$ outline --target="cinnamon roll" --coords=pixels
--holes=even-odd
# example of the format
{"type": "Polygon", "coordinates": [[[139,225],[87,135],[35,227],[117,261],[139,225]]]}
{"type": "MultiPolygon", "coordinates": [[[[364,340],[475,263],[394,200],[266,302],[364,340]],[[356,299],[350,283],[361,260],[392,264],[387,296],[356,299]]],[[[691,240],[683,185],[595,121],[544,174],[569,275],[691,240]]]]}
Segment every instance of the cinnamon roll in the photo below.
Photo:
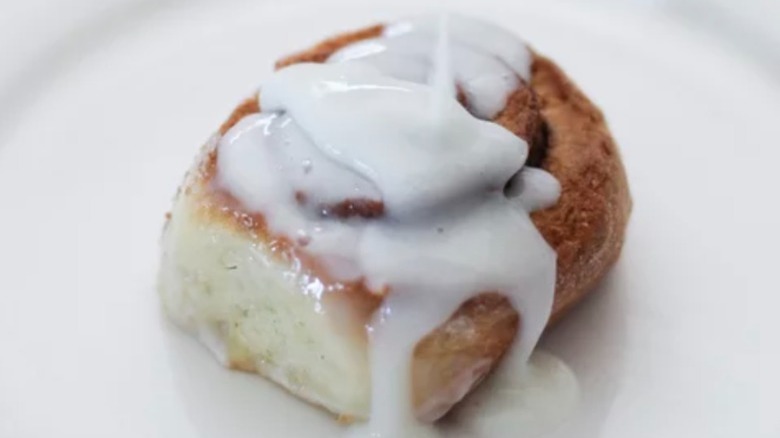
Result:
{"type": "Polygon", "coordinates": [[[426,17],[344,33],[277,62],[277,72],[252,96],[239,105],[202,150],[177,193],[163,231],[159,290],[166,313],[181,326],[197,335],[227,367],[261,374],[298,396],[349,421],[371,420],[379,430],[391,430],[395,421],[433,422],[448,412],[511,354],[526,360],[546,326],[560,319],[593,288],[619,256],[631,205],[625,172],[602,113],[552,61],[532,50],[510,32],[471,18],[450,16],[446,19],[426,17]]]}

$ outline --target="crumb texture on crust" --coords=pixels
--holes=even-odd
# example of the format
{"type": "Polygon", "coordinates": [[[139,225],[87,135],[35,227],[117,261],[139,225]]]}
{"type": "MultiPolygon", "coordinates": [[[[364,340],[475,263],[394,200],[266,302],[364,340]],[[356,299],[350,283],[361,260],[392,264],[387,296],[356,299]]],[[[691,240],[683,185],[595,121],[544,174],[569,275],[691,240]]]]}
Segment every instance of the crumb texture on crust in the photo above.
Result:
{"type": "Polygon", "coordinates": [[[619,255],[632,205],[626,176],[617,146],[612,138],[602,113],[571,81],[554,62],[535,53],[532,68],[532,86],[541,98],[542,114],[548,130],[546,154],[542,166],[556,177],[561,184],[561,196],[557,204],[552,207],[532,214],[534,223],[557,254],[557,282],[551,322],[556,321],[589,292],[615,262],[619,255]]]}

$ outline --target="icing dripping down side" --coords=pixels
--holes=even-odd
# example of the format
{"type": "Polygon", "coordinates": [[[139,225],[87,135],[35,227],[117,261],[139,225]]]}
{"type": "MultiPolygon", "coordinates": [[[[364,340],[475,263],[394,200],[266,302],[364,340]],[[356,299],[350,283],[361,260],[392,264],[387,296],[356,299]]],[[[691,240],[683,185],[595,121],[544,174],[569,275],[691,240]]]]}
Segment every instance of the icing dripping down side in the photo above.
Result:
{"type": "MultiPolygon", "coordinates": [[[[281,70],[266,84],[261,94],[265,113],[245,118],[225,136],[219,148],[218,180],[251,209],[266,212],[269,228],[286,236],[309,235],[307,250],[321,258],[344,280],[362,274],[374,289],[388,287],[391,292],[372,323],[371,344],[373,402],[371,428],[387,437],[409,436],[403,428],[418,427],[410,406],[409,366],[412,350],[417,341],[449,317],[463,301],[480,292],[499,291],[507,295],[524,318],[517,352],[527,359],[546,322],[552,302],[555,273],[555,255],[532,224],[520,197],[506,198],[502,187],[522,166],[528,150],[525,142],[496,124],[475,119],[453,99],[447,101],[437,122],[426,114],[433,95],[430,87],[389,78],[368,65],[354,64],[298,65],[281,70]],[[387,214],[378,219],[332,220],[296,203],[294,193],[301,187],[315,187],[307,194],[316,204],[320,199],[345,199],[355,195],[381,197],[387,214]]],[[[551,191],[541,190],[531,197],[547,197],[551,191]]]]}
{"type": "Polygon", "coordinates": [[[528,211],[555,203],[560,189],[555,179],[542,170],[523,168],[528,152],[528,144],[499,125],[476,118],[456,101],[453,80],[460,84],[475,116],[489,118],[528,72],[527,49],[513,38],[482,23],[455,18],[435,22],[420,20],[389,27],[383,39],[349,47],[331,57],[332,64],[295,64],[276,73],[260,92],[264,113],[246,116],[220,140],[217,181],[249,209],[263,213],[272,232],[289,237],[321,261],[335,278],[345,281],[364,278],[371,289],[390,291],[370,325],[370,355],[372,366],[372,411],[370,423],[354,432],[366,436],[390,438],[435,435],[435,430],[418,422],[412,409],[410,364],[415,343],[443,322],[465,301],[478,293],[496,291],[506,295],[522,316],[522,326],[505,373],[521,372],[550,315],[555,279],[555,255],[530,220],[528,211]],[[348,199],[370,199],[384,204],[380,217],[339,219],[328,215],[323,206],[348,199]],[[369,53],[378,43],[387,59],[353,55],[355,51],[369,53]],[[408,57],[412,49],[425,55],[408,57]],[[503,190],[511,179],[510,191],[503,190]]]}

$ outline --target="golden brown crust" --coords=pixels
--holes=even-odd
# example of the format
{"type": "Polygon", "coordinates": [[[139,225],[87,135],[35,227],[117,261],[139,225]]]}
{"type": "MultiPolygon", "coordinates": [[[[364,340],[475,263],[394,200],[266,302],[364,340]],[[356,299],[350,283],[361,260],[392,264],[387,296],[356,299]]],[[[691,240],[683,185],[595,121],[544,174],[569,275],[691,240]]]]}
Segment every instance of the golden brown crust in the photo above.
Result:
{"type": "MultiPolygon", "coordinates": [[[[530,86],[522,86],[509,98],[506,106],[495,121],[528,141],[531,146],[529,164],[542,166],[556,177],[562,186],[562,196],[555,206],[531,215],[534,223],[558,255],[556,291],[550,325],[558,320],[578,301],[588,293],[618,257],[631,207],[626,178],[617,148],[609,133],[603,115],[551,60],[534,53],[530,86]]],[[[506,298],[494,293],[483,293],[463,304],[451,318],[417,344],[413,369],[415,406],[420,407],[448,388],[460,373],[486,361],[488,365],[476,371],[474,385],[492,370],[511,345],[518,331],[520,317],[506,298]],[[462,330],[463,323],[471,325],[471,330],[462,330]]],[[[260,238],[289,256],[302,258],[306,266],[328,281],[327,273],[317,268],[317,262],[299,253],[289,254],[292,247],[286,239],[279,239],[267,233],[262,215],[244,213],[234,199],[225,198],[215,204],[227,202],[230,208],[210,212],[230,217],[237,226],[254,231],[260,238]]],[[[280,60],[277,68],[300,62],[323,62],[336,50],[351,43],[381,34],[382,26],[374,26],[328,39],[308,50],[280,60]]],[[[381,302],[381,296],[368,290],[360,283],[344,285],[346,292],[331,299],[351,299],[367,319],[381,302]]],[[[240,104],[220,129],[221,135],[246,115],[259,111],[258,98],[251,98],[240,104]]],[[[207,181],[213,174],[216,156],[212,153],[204,167],[207,181]]]]}
{"type": "Polygon", "coordinates": [[[542,114],[549,131],[546,155],[542,166],[555,176],[561,184],[562,195],[554,207],[531,214],[534,223],[557,254],[557,279],[554,305],[550,323],[557,321],[577,302],[583,298],[607,272],[619,255],[632,205],[625,173],[617,146],[611,136],[602,113],[566,76],[551,60],[535,54],[532,69],[531,85],[542,99],[542,114]]]}
{"type": "Polygon", "coordinates": [[[502,111],[495,117],[494,121],[524,140],[529,144],[529,164],[536,165],[540,163],[546,147],[546,126],[541,114],[541,100],[533,88],[521,80],[519,88],[510,94],[502,111]]]}

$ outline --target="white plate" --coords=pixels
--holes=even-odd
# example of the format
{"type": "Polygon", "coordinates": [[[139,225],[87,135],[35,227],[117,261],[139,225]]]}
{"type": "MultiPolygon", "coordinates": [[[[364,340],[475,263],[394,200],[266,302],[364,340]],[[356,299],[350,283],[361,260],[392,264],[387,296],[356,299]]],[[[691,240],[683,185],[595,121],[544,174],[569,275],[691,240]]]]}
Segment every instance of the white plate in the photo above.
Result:
{"type": "MultiPolygon", "coordinates": [[[[161,319],[154,287],[158,234],[170,197],[196,150],[234,105],[266,77],[275,58],[336,31],[427,9],[431,2],[407,0],[371,5],[356,1],[214,2],[128,2],[108,11],[83,9],[91,14],[51,14],[52,29],[67,29],[57,18],[82,20],[68,38],[30,32],[41,44],[40,56],[7,51],[0,83],[0,319],[0,437],[337,437],[340,430],[326,415],[295,400],[257,377],[221,369],[205,350],[161,319]]],[[[511,27],[540,50],[554,57],[605,111],[624,153],[636,204],[623,257],[600,291],[545,337],[544,346],[570,363],[584,389],[581,409],[557,437],[727,437],[778,436],[780,299],[777,277],[780,213],[777,202],[780,125],[780,86],[756,64],[665,17],[578,7],[527,5],[490,0],[477,6],[452,1],[450,8],[482,15],[511,27]]],[[[26,47],[32,40],[19,39],[5,47],[26,47]]]]}

